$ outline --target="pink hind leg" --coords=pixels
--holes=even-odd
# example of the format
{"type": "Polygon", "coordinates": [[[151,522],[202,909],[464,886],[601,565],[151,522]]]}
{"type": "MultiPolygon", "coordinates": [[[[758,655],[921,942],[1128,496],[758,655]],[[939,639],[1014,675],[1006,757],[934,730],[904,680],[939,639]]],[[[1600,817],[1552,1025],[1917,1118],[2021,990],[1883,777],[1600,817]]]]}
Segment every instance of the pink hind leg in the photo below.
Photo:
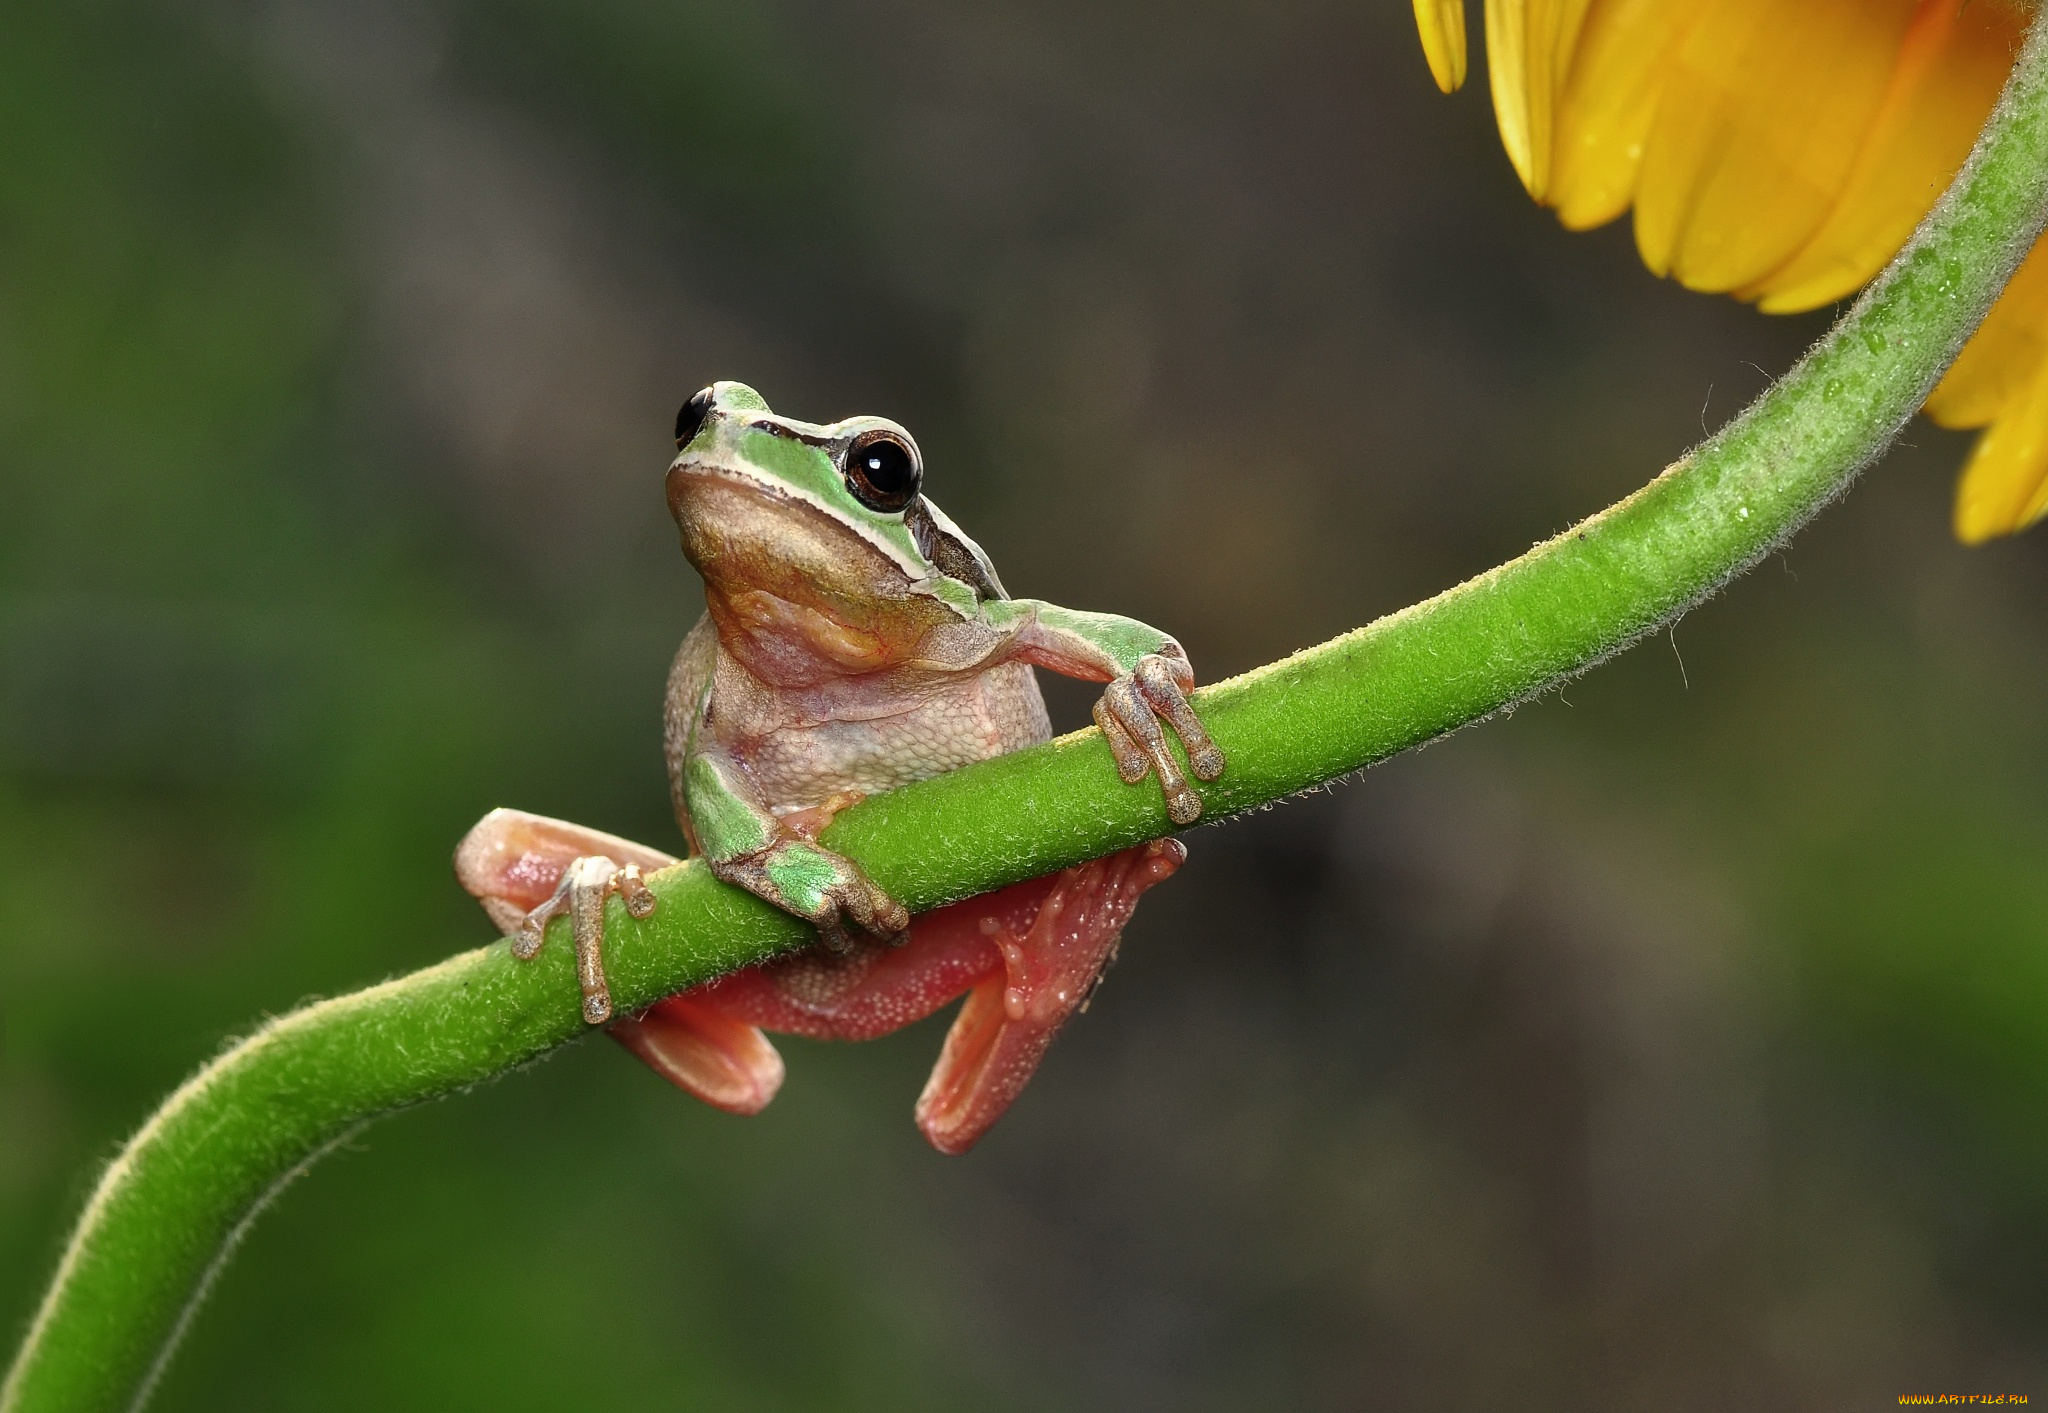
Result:
{"type": "Polygon", "coordinates": [[[861,1040],[885,1034],[923,1018],[965,991],[968,995],[915,1112],[919,1126],[933,1146],[946,1153],[965,1152],[1021,1093],[1060,1026],[1087,1003],[1141,894],[1177,870],[1186,854],[1175,840],[1161,840],[914,917],[908,942],[895,948],[869,943],[842,957],[815,949],[743,970],[656,1006],[710,1004],[732,1019],[770,1030],[826,1039],[861,1040]]]}
{"type": "Polygon", "coordinates": [[[746,1117],[758,1113],[774,1098],[785,1076],[783,1060],[758,1027],[733,1017],[690,992],[660,1000],[640,1016],[622,1018],[609,1027],[612,1036],[665,1079],[714,1107],[746,1117]]]}
{"type": "MultiPolygon", "coordinates": [[[[677,862],[660,851],[584,827],[515,810],[491,811],[465,838],[455,854],[458,877],[502,929],[515,937],[514,954],[534,955],[547,920],[557,911],[569,911],[575,924],[581,969],[603,986],[600,956],[603,902],[608,891],[629,891],[641,871],[652,872],[677,862]]],[[[742,1114],[756,1113],[772,1099],[784,1076],[782,1059],[757,1028],[728,1018],[714,1007],[671,998],[641,1016],[616,1018],[608,1028],[613,1037],[665,1078],[719,1108],[742,1114]]],[[[586,998],[592,993],[592,979],[584,976],[586,998]]]]}
{"type": "Polygon", "coordinates": [[[915,1110],[917,1123],[935,1149],[950,1154],[964,1153],[997,1121],[1027,1084],[1060,1026],[1088,1003],[1142,894],[1177,870],[1186,857],[1182,844],[1170,838],[1064,870],[1026,928],[1004,918],[985,918],[977,925],[1002,953],[1005,971],[976,985],[961,1008],[915,1110]]]}

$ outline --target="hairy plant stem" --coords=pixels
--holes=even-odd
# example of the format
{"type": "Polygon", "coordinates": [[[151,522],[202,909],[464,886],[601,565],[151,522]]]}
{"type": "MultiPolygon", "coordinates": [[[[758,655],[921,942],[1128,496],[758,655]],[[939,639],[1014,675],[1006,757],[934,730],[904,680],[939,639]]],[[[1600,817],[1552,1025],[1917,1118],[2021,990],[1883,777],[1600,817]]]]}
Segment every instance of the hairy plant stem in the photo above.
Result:
{"type": "MultiPolygon", "coordinates": [[[[1481,719],[1587,668],[1672,620],[1783,541],[1878,456],[1920,404],[2034,241],[2048,212],[2048,58],[2039,20],[1967,167],[1903,252],[1818,345],[1737,419],[1633,495],[1511,562],[1372,625],[1199,693],[1198,707],[1231,765],[1204,793],[1211,817],[1266,804],[1481,719]]],[[[139,1407],[212,1278],[260,1208],[308,1164],[370,1118],[483,1083],[584,1033],[566,937],[556,935],[534,964],[512,962],[502,941],[349,996],[307,1006],[263,1025],[180,1087],[108,1167],[90,1200],[0,1395],[0,1413],[50,1413],[139,1407]]],[[[1170,830],[1156,786],[1122,787],[1105,745],[1093,730],[869,800],[844,814],[824,836],[915,911],[1046,872],[1170,830]]],[[[686,864],[651,879],[660,907],[643,922],[612,905],[607,932],[613,995],[621,1012],[806,941],[805,927],[686,864]]]]}

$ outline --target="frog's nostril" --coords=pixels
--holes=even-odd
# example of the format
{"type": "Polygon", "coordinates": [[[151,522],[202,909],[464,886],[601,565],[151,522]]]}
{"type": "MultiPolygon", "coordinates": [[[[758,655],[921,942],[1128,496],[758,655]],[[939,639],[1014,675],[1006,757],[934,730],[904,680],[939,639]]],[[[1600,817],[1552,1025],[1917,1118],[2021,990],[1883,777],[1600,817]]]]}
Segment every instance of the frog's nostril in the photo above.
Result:
{"type": "Polygon", "coordinates": [[[695,437],[701,429],[713,406],[713,389],[707,386],[691,397],[678,412],[675,427],[675,443],[679,450],[695,437]]]}

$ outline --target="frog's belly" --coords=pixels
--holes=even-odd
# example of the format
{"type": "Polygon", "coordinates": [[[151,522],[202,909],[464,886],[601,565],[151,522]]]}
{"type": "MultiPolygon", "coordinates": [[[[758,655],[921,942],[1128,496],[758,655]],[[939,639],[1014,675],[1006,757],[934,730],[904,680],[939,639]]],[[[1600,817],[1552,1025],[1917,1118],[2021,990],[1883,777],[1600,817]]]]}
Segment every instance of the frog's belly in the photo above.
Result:
{"type": "Polygon", "coordinates": [[[843,790],[874,794],[1050,738],[1051,731],[1043,700],[1029,665],[1012,662],[926,696],[899,713],[872,721],[830,722],[808,728],[784,728],[744,747],[742,752],[763,795],[778,814],[814,805],[843,790]]]}

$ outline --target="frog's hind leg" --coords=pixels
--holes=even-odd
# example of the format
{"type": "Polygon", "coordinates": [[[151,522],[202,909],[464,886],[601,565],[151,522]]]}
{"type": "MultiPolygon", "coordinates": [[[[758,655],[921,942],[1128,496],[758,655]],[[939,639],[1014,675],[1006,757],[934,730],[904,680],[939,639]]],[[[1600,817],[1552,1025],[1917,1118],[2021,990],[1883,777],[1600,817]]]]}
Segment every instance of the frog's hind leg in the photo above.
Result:
{"type": "Polygon", "coordinates": [[[512,940],[511,951],[521,961],[538,955],[549,920],[565,912],[571,919],[585,1021],[600,1025],[611,1018],[611,1003],[602,960],[603,911],[606,898],[618,892],[633,917],[652,914],[656,902],[642,875],[678,862],[667,854],[602,832],[516,810],[498,809],[485,816],[459,844],[454,861],[459,879],[512,940]]]}
{"type": "Polygon", "coordinates": [[[860,1040],[887,1034],[940,1008],[985,975],[1000,974],[1002,962],[995,948],[971,926],[946,926],[946,909],[912,920],[914,945],[900,947],[866,938],[842,954],[817,946],[738,971],[657,1002],[642,1014],[615,1022],[610,1033],[664,1078],[715,1107],[746,1116],[757,1112],[772,1099],[784,1077],[783,1061],[762,1032],[767,1029],[819,1039],[860,1040]]]}
{"type": "MultiPolygon", "coordinates": [[[[609,1017],[610,1003],[601,963],[602,906],[610,892],[619,891],[636,917],[652,913],[653,897],[640,878],[677,862],[672,856],[616,836],[517,810],[491,811],[465,838],[455,854],[458,877],[512,941],[513,954],[524,959],[537,954],[547,921],[562,911],[571,914],[587,1017],[597,1024],[609,1017]],[[594,1015],[593,997],[603,1009],[594,1015]]],[[[783,1078],[782,1060],[757,1028],[723,1016],[716,1006],[675,995],[639,1016],[613,1020],[608,1033],[660,1075],[716,1107],[740,1114],[756,1113],[773,1097],[783,1078]]]]}
{"type": "Polygon", "coordinates": [[[692,992],[664,998],[639,1016],[624,1017],[612,1024],[610,1034],[663,1078],[714,1107],[743,1116],[755,1115],[773,1099],[786,1073],[781,1057],[759,1028],[725,1013],[716,1003],[692,992]]]}
{"type": "Polygon", "coordinates": [[[998,910],[984,913],[974,924],[1002,955],[1003,969],[979,981],[967,995],[915,1110],[917,1124],[934,1148],[951,1155],[965,1152],[998,1120],[1027,1084],[1059,1028],[1077,1011],[1085,1009],[1142,894],[1177,870],[1186,857],[1179,841],[1165,838],[1060,872],[1034,911],[998,910]]]}
{"type": "Polygon", "coordinates": [[[964,1153],[1000,1117],[1025,1086],[1060,1026],[1088,1000],[1141,894],[1176,871],[1186,854],[1177,840],[1161,840],[913,917],[908,945],[896,948],[871,940],[840,956],[815,947],[733,973],[659,1005],[649,1016],[678,1001],[709,1004],[730,1021],[821,1039],[859,1041],[894,1032],[967,993],[915,1112],[919,1126],[933,1146],[946,1153],[964,1153]]]}

